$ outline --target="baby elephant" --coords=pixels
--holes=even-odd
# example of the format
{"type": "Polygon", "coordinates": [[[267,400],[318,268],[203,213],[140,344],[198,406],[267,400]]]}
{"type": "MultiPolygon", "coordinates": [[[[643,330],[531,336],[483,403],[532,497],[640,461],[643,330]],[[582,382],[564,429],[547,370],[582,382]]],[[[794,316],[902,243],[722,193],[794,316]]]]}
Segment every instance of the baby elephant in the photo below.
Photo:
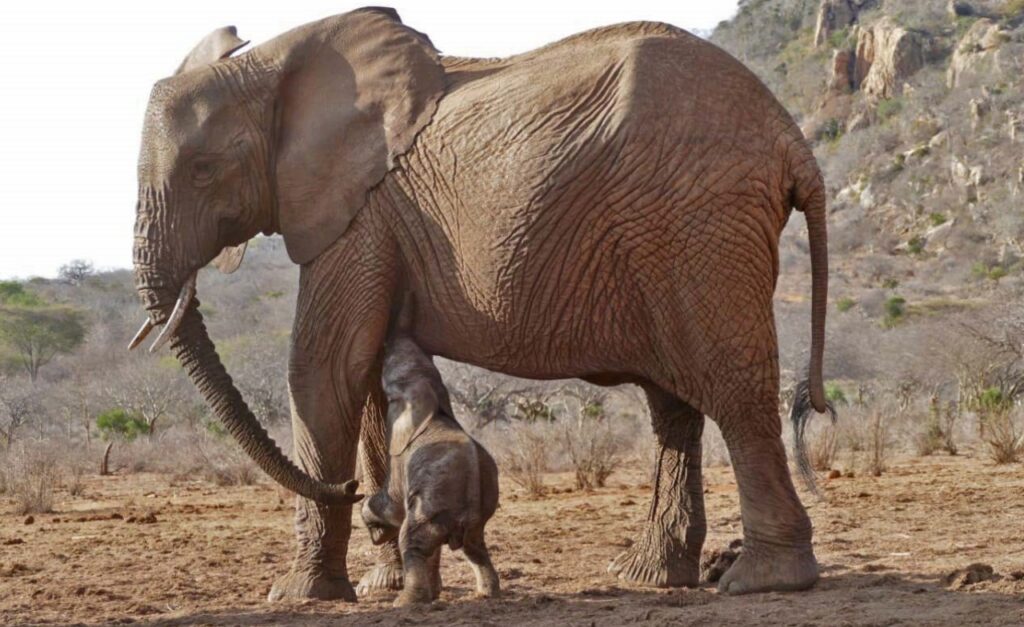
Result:
{"type": "Polygon", "coordinates": [[[395,333],[386,346],[383,370],[383,387],[388,399],[388,431],[390,462],[387,476],[381,490],[366,500],[362,509],[362,516],[374,544],[384,543],[397,536],[403,560],[404,588],[395,602],[396,606],[431,601],[439,597],[441,586],[439,569],[441,546],[446,543],[453,550],[461,548],[475,572],[478,595],[489,597],[499,594],[499,581],[484,540],[484,526],[494,513],[498,503],[498,478],[496,464],[488,452],[465,432],[453,416],[448,393],[432,360],[405,333],[395,333]]]}

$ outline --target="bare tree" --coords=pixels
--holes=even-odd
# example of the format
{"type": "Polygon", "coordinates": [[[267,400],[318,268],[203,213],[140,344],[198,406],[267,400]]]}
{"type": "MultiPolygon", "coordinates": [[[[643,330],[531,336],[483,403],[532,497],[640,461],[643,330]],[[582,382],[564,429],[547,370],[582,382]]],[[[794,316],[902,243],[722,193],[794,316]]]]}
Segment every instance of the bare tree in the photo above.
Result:
{"type": "Polygon", "coordinates": [[[145,421],[149,438],[153,436],[157,422],[169,416],[172,410],[183,398],[183,390],[181,373],[176,367],[145,360],[132,360],[120,372],[116,382],[107,385],[106,394],[112,403],[145,421]]]}
{"type": "Polygon", "coordinates": [[[92,263],[86,260],[80,259],[75,259],[61,266],[58,272],[58,280],[72,286],[80,286],[87,279],[96,272],[92,263]]]}
{"type": "Polygon", "coordinates": [[[0,435],[4,440],[5,450],[10,450],[17,437],[18,431],[28,423],[40,410],[39,400],[37,396],[37,390],[31,385],[24,384],[10,377],[0,375],[0,435]]]}

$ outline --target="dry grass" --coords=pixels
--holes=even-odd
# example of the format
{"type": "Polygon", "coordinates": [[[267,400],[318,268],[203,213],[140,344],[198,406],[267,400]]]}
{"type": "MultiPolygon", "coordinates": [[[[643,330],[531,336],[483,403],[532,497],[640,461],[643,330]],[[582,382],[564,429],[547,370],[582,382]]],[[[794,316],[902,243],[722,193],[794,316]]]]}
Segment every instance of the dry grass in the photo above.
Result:
{"type": "Polygon", "coordinates": [[[868,471],[875,477],[881,476],[887,469],[890,455],[891,456],[888,419],[886,410],[875,409],[870,412],[867,427],[867,435],[868,471]]]}

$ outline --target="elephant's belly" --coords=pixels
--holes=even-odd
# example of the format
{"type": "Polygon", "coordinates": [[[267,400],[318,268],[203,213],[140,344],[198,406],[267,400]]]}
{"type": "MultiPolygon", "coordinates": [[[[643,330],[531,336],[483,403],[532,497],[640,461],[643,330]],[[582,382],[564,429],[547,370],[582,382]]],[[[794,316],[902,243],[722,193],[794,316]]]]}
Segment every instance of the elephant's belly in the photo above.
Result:
{"type": "Polygon", "coordinates": [[[465,258],[454,274],[438,266],[415,288],[417,307],[416,333],[422,346],[433,354],[515,376],[530,378],[566,378],[609,373],[642,375],[651,344],[649,315],[628,264],[583,263],[581,258],[600,254],[594,251],[569,251],[558,245],[550,250],[541,249],[517,259],[489,257],[474,251],[472,262],[465,258]]]}

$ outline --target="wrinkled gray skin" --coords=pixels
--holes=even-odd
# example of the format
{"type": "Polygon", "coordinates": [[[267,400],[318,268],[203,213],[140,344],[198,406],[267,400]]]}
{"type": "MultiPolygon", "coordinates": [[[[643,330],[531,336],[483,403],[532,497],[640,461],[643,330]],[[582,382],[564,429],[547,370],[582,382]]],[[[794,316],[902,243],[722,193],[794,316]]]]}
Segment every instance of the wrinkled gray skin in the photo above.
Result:
{"type": "Polygon", "coordinates": [[[477,594],[490,598],[499,592],[499,582],[484,540],[484,526],[496,510],[498,501],[498,481],[496,464],[488,452],[465,432],[453,416],[447,391],[433,362],[407,334],[397,334],[386,345],[383,370],[383,386],[388,402],[387,430],[390,458],[389,469],[382,488],[363,504],[362,517],[374,543],[378,545],[398,539],[403,563],[404,588],[395,602],[396,607],[438,599],[441,587],[439,567],[441,546],[447,543],[452,550],[462,549],[476,576],[477,594]]]}

